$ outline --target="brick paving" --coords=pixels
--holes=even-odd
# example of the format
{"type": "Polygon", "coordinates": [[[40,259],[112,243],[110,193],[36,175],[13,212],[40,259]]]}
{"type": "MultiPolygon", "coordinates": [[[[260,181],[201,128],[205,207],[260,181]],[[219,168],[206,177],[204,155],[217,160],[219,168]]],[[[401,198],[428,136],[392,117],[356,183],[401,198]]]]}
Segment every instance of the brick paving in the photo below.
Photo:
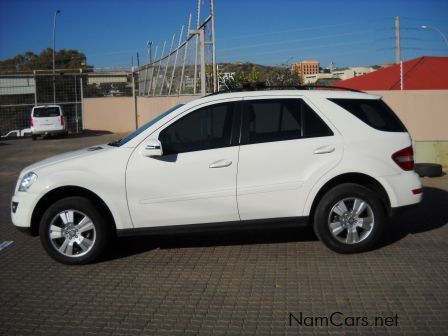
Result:
{"type": "Polygon", "coordinates": [[[29,163],[60,152],[109,141],[117,136],[105,134],[71,139],[61,139],[0,141],[0,242],[10,240],[15,242],[0,253],[0,335],[280,335],[367,334],[446,335],[448,319],[448,177],[425,179],[425,198],[420,208],[390,220],[389,227],[381,247],[371,252],[355,255],[338,255],[326,249],[309,229],[283,230],[145,237],[120,239],[101,261],[91,265],[70,267],[56,263],[45,254],[37,237],[30,237],[19,232],[12,226],[9,213],[10,198],[19,171],[29,163]],[[399,325],[387,326],[373,326],[376,317],[393,319],[396,314],[399,325]],[[334,323],[345,323],[351,326],[309,326],[326,320],[335,311],[334,323]],[[365,317],[370,325],[353,325],[356,317],[365,317]],[[304,319],[301,327],[297,322],[301,313],[304,319]],[[296,319],[290,324],[290,312],[296,319]],[[316,320],[309,317],[324,317],[316,320]]]}

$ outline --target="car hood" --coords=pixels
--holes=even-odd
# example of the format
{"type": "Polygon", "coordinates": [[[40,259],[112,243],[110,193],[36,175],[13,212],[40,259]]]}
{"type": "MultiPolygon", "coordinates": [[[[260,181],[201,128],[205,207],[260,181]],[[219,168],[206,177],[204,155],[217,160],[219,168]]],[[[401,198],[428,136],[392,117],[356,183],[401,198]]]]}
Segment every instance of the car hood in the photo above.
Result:
{"type": "Polygon", "coordinates": [[[99,145],[90,147],[53,156],[30,165],[23,169],[21,175],[25,174],[27,172],[32,171],[39,170],[45,167],[54,165],[71,160],[75,159],[79,159],[81,158],[85,159],[89,157],[115,149],[117,147],[110,146],[106,144],[99,145]]]}

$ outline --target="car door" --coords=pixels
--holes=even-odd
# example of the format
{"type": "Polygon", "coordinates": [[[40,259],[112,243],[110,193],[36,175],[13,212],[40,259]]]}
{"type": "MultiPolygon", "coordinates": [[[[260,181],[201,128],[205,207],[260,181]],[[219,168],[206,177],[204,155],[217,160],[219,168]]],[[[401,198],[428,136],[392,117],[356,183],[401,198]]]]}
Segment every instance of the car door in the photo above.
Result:
{"type": "Polygon", "coordinates": [[[241,104],[236,101],[221,101],[220,103],[201,107],[191,112],[186,112],[168,123],[147,138],[160,140],[164,154],[160,157],[154,158],[142,156],[146,141],[139,145],[130,157],[126,174],[126,183],[128,203],[134,227],[150,227],[230,221],[239,220],[236,198],[236,179],[238,159],[238,142],[240,127],[240,112],[241,104]]]}
{"type": "Polygon", "coordinates": [[[343,146],[341,137],[336,130],[332,130],[314,110],[303,99],[293,98],[277,98],[267,97],[257,99],[245,100],[244,105],[242,135],[239,157],[237,188],[238,206],[241,220],[247,220],[263,218],[297,217],[301,215],[308,191],[318,178],[333,167],[341,158],[343,146]]]}

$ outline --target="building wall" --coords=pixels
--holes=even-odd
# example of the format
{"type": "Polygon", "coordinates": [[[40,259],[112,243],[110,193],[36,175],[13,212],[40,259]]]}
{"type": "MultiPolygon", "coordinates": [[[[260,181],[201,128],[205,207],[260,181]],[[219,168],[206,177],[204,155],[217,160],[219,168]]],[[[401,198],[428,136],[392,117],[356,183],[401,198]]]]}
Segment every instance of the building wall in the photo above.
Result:
{"type": "Polygon", "coordinates": [[[157,116],[163,112],[178,104],[187,102],[198,98],[198,96],[175,96],[171,97],[137,97],[137,101],[138,121],[139,127],[143,125],[157,116]]]}
{"type": "Polygon", "coordinates": [[[319,61],[311,60],[304,60],[299,62],[292,65],[292,71],[298,74],[298,75],[300,79],[300,84],[304,84],[305,76],[307,75],[314,74],[318,74],[320,69],[320,65],[319,61]]]}
{"type": "Polygon", "coordinates": [[[438,163],[445,167],[448,167],[448,90],[392,90],[388,91],[371,91],[370,93],[381,95],[386,103],[395,111],[407,128],[415,142],[414,150],[416,162],[438,163]]]}
{"type": "Polygon", "coordinates": [[[429,140],[433,141],[440,140],[448,141],[448,90],[406,90],[402,91],[396,90],[388,91],[369,91],[371,93],[383,96],[384,101],[394,110],[406,126],[411,134],[414,140],[429,140]]]}
{"type": "Polygon", "coordinates": [[[135,119],[133,111],[133,97],[105,97],[103,98],[87,98],[83,99],[83,129],[109,131],[115,133],[126,133],[135,130],[135,119]]]}
{"type": "MultiPolygon", "coordinates": [[[[83,101],[83,128],[93,130],[103,130],[115,133],[128,133],[134,131],[136,127],[135,118],[134,106],[132,97],[105,97],[103,98],[85,98],[83,101]]],[[[178,96],[173,97],[137,97],[136,101],[138,128],[161,113],[178,104],[184,102],[197,98],[197,96],[178,96]]]]}

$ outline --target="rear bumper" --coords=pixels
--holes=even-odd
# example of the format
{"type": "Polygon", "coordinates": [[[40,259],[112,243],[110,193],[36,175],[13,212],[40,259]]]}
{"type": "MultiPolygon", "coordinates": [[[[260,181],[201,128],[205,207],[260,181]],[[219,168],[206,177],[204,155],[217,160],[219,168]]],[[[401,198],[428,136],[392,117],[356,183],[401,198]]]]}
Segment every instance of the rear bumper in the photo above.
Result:
{"type": "Polygon", "coordinates": [[[421,201],[423,193],[421,192],[422,186],[419,176],[413,171],[409,171],[396,175],[379,177],[378,179],[385,189],[389,197],[390,203],[392,209],[396,208],[400,208],[417,204],[421,201]],[[420,192],[415,193],[418,189],[420,192]]]}
{"type": "Polygon", "coordinates": [[[40,135],[57,134],[67,134],[67,130],[63,129],[59,130],[48,130],[42,131],[32,130],[32,134],[35,135],[40,135]]]}

